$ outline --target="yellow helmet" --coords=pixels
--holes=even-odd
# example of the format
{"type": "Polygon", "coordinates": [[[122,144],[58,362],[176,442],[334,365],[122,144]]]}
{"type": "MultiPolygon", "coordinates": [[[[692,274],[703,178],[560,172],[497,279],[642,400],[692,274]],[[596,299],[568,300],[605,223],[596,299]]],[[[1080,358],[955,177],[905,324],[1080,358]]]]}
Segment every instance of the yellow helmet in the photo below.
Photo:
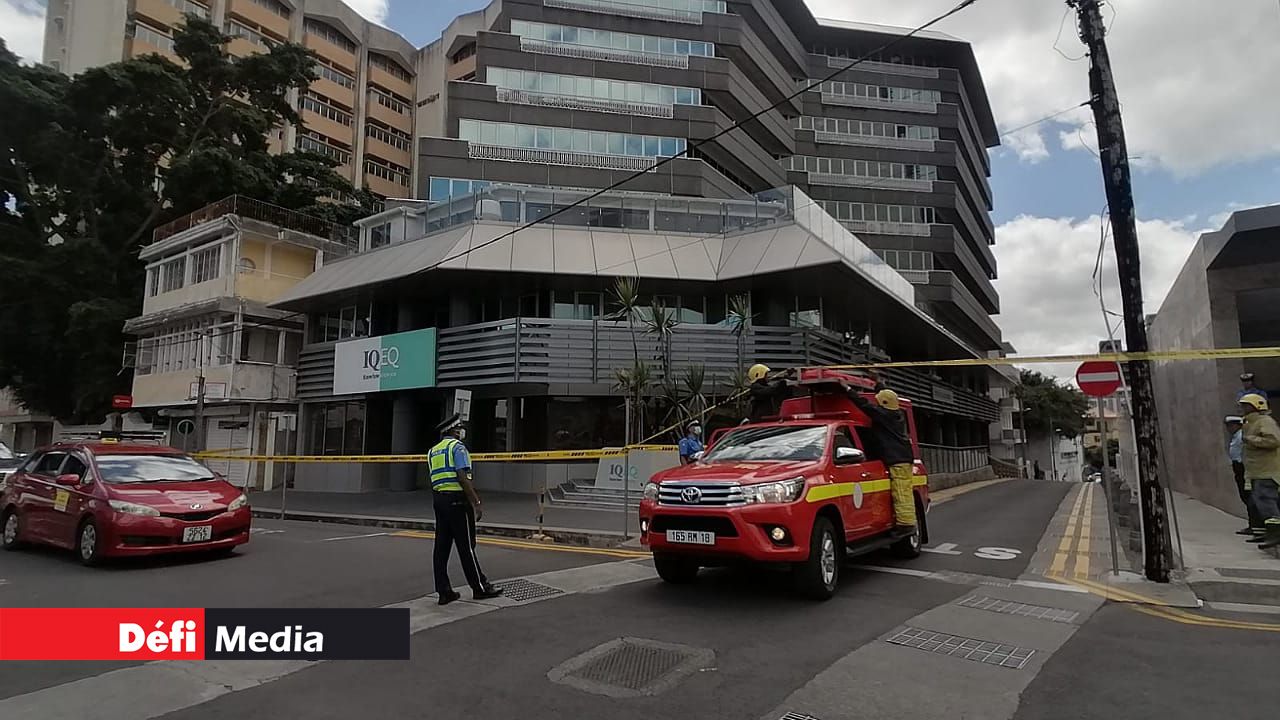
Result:
{"type": "Polygon", "coordinates": [[[1263,412],[1269,412],[1269,404],[1267,398],[1260,394],[1254,393],[1244,394],[1239,400],[1239,404],[1252,406],[1256,411],[1263,412]]]}
{"type": "Polygon", "coordinates": [[[882,407],[891,410],[898,410],[900,407],[899,396],[893,390],[885,389],[876,393],[875,397],[878,404],[882,407]]]}
{"type": "Polygon", "coordinates": [[[758,363],[753,365],[748,369],[747,374],[748,382],[753,383],[757,382],[765,378],[770,373],[770,368],[766,365],[758,363]]]}

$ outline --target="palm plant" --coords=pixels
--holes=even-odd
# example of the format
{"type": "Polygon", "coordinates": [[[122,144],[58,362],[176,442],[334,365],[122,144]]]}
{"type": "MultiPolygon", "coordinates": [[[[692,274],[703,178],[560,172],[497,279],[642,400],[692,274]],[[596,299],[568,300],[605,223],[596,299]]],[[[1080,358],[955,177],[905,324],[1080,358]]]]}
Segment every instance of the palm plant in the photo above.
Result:
{"type": "Polygon", "coordinates": [[[610,299],[616,310],[606,317],[612,320],[626,320],[633,347],[633,362],[638,365],[640,360],[635,330],[635,321],[640,309],[639,282],[636,277],[616,277],[610,291],[610,299]]]}
{"type": "Polygon", "coordinates": [[[625,429],[627,443],[631,442],[633,438],[638,439],[643,436],[644,428],[644,398],[653,380],[652,373],[648,364],[642,361],[637,360],[631,368],[620,368],[615,370],[615,387],[623,392],[624,396],[634,409],[631,426],[625,429]],[[638,431],[632,434],[633,427],[638,431]]]}
{"type": "Polygon", "coordinates": [[[745,348],[746,338],[749,333],[754,317],[751,313],[750,295],[745,293],[728,297],[726,322],[736,339],[738,358],[738,368],[742,371],[745,367],[745,348]]]}
{"type": "Polygon", "coordinates": [[[646,334],[655,336],[658,342],[658,358],[664,382],[672,382],[673,378],[672,367],[672,342],[676,328],[680,324],[675,311],[666,307],[660,302],[655,300],[651,303],[650,310],[647,316],[642,318],[646,334]]]}

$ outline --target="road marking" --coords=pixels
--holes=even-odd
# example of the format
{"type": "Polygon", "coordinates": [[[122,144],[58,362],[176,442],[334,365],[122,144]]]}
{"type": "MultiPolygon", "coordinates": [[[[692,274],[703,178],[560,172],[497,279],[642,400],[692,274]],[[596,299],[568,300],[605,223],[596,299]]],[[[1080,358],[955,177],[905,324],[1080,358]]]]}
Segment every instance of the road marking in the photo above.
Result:
{"type": "Polygon", "coordinates": [[[925,552],[947,555],[959,555],[963,553],[956,550],[957,544],[953,543],[945,543],[932,547],[922,547],[920,551],[925,552]]]}
{"type": "Polygon", "coordinates": [[[925,578],[934,578],[935,572],[913,569],[888,566],[854,565],[855,568],[869,571],[925,578]]]}
{"type": "Polygon", "coordinates": [[[1076,558],[1074,576],[1078,579],[1087,579],[1089,575],[1090,558],[1089,554],[1091,537],[1091,525],[1093,509],[1095,483],[1088,483],[1084,492],[1087,496],[1081,520],[1080,536],[1076,550],[1076,558]]]}
{"type": "Polygon", "coordinates": [[[998,547],[983,547],[974,552],[974,556],[981,559],[1000,560],[1010,560],[1018,557],[1022,551],[1018,549],[998,547]]]}
{"type": "Polygon", "coordinates": [[[1068,592],[1080,594],[1089,594],[1088,590],[1084,588],[1055,582],[1046,582],[1030,580],[1019,580],[1014,583],[1016,585],[1034,588],[1068,592]]]}
{"type": "Polygon", "coordinates": [[[1048,574],[1054,576],[1064,574],[1073,538],[1075,534],[1084,497],[1084,485],[1079,488],[1065,527],[1064,532],[1048,574]]]}
{"type": "Polygon", "coordinates": [[[385,536],[391,533],[386,532],[379,532],[377,533],[372,533],[355,535],[341,536],[321,539],[317,542],[326,542],[356,539],[385,536]]]}
{"type": "Polygon", "coordinates": [[[278,534],[286,531],[279,529],[257,528],[251,528],[251,534],[259,535],[263,535],[278,534]]]}
{"type": "MultiPolygon", "coordinates": [[[[563,545],[490,537],[477,537],[477,543],[509,548],[601,555],[622,558],[651,558],[651,553],[647,551],[641,551],[618,548],[597,548],[563,545]]],[[[435,532],[423,531],[405,530],[389,534],[395,537],[404,537],[424,539],[435,539],[435,532]]]]}
{"type": "MultiPolygon", "coordinates": [[[[867,571],[915,577],[954,584],[968,585],[985,584],[981,581],[985,576],[964,573],[960,574],[943,571],[926,571],[917,569],[888,566],[879,566],[858,564],[850,567],[867,571]]],[[[1013,585],[1078,594],[1088,594],[1089,590],[1071,585],[1027,580],[1010,581],[999,578],[991,578],[992,584],[1013,585]]]]}
{"type": "Polygon", "coordinates": [[[1092,593],[1108,600],[1120,599],[1129,601],[1128,607],[1141,613],[1182,624],[1227,629],[1255,630],[1270,632],[1280,632],[1280,624],[1245,621],[1241,621],[1198,615],[1171,606],[1163,601],[1143,595],[1139,593],[1093,582],[1088,580],[1059,578],[1080,586],[1092,593]]]}

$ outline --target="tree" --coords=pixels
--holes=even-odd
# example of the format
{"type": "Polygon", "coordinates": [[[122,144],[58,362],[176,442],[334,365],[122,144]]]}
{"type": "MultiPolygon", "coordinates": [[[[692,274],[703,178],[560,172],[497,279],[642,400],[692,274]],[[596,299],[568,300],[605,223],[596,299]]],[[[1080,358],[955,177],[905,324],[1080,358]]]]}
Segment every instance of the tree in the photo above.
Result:
{"type": "Polygon", "coordinates": [[[1020,384],[1014,389],[1023,407],[1025,426],[1029,432],[1048,433],[1060,428],[1064,437],[1073,438],[1083,433],[1088,402],[1085,395],[1076,389],[1059,383],[1056,379],[1034,371],[1023,369],[1020,373],[1020,384]]]}
{"type": "Polygon", "coordinates": [[[327,193],[347,193],[364,203],[371,200],[331,170],[337,161],[314,153],[270,154],[266,134],[273,128],[301,121],[288,93],[305,89],[314,78],[315,55],[297,44],[283,43],[266,52],[235,59],[225,49],[229,38],[206,21],[189,14],[173,45],[184,66],[154,54],[95,68],[70,79],[45,66],[22,66],[0,40],[0,239],[0,386],[10,386],[23,406],[72,422],[96,421],[107,411],[111,394],[128,392],[131,378],[121,368],[124,322],[140,313],[144,273],[137,254],[155,226],[227,196],[240,194],[293,209],[343,220],[366,213],[367,208],[341,207],[320,200],[327,193]]]}

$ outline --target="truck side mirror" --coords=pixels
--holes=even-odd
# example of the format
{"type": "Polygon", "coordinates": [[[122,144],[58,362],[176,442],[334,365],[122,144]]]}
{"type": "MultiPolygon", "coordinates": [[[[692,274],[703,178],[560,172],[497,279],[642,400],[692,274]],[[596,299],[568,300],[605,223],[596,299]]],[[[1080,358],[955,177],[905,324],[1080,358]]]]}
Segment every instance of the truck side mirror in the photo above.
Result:
{"type": "Polygon", "coordinates": [[[834,461],[836,465],[848,465],[861,463],[865,461],[866,457],[864,452],[857,448],[843,447],[836,448],[834,461]]]}

